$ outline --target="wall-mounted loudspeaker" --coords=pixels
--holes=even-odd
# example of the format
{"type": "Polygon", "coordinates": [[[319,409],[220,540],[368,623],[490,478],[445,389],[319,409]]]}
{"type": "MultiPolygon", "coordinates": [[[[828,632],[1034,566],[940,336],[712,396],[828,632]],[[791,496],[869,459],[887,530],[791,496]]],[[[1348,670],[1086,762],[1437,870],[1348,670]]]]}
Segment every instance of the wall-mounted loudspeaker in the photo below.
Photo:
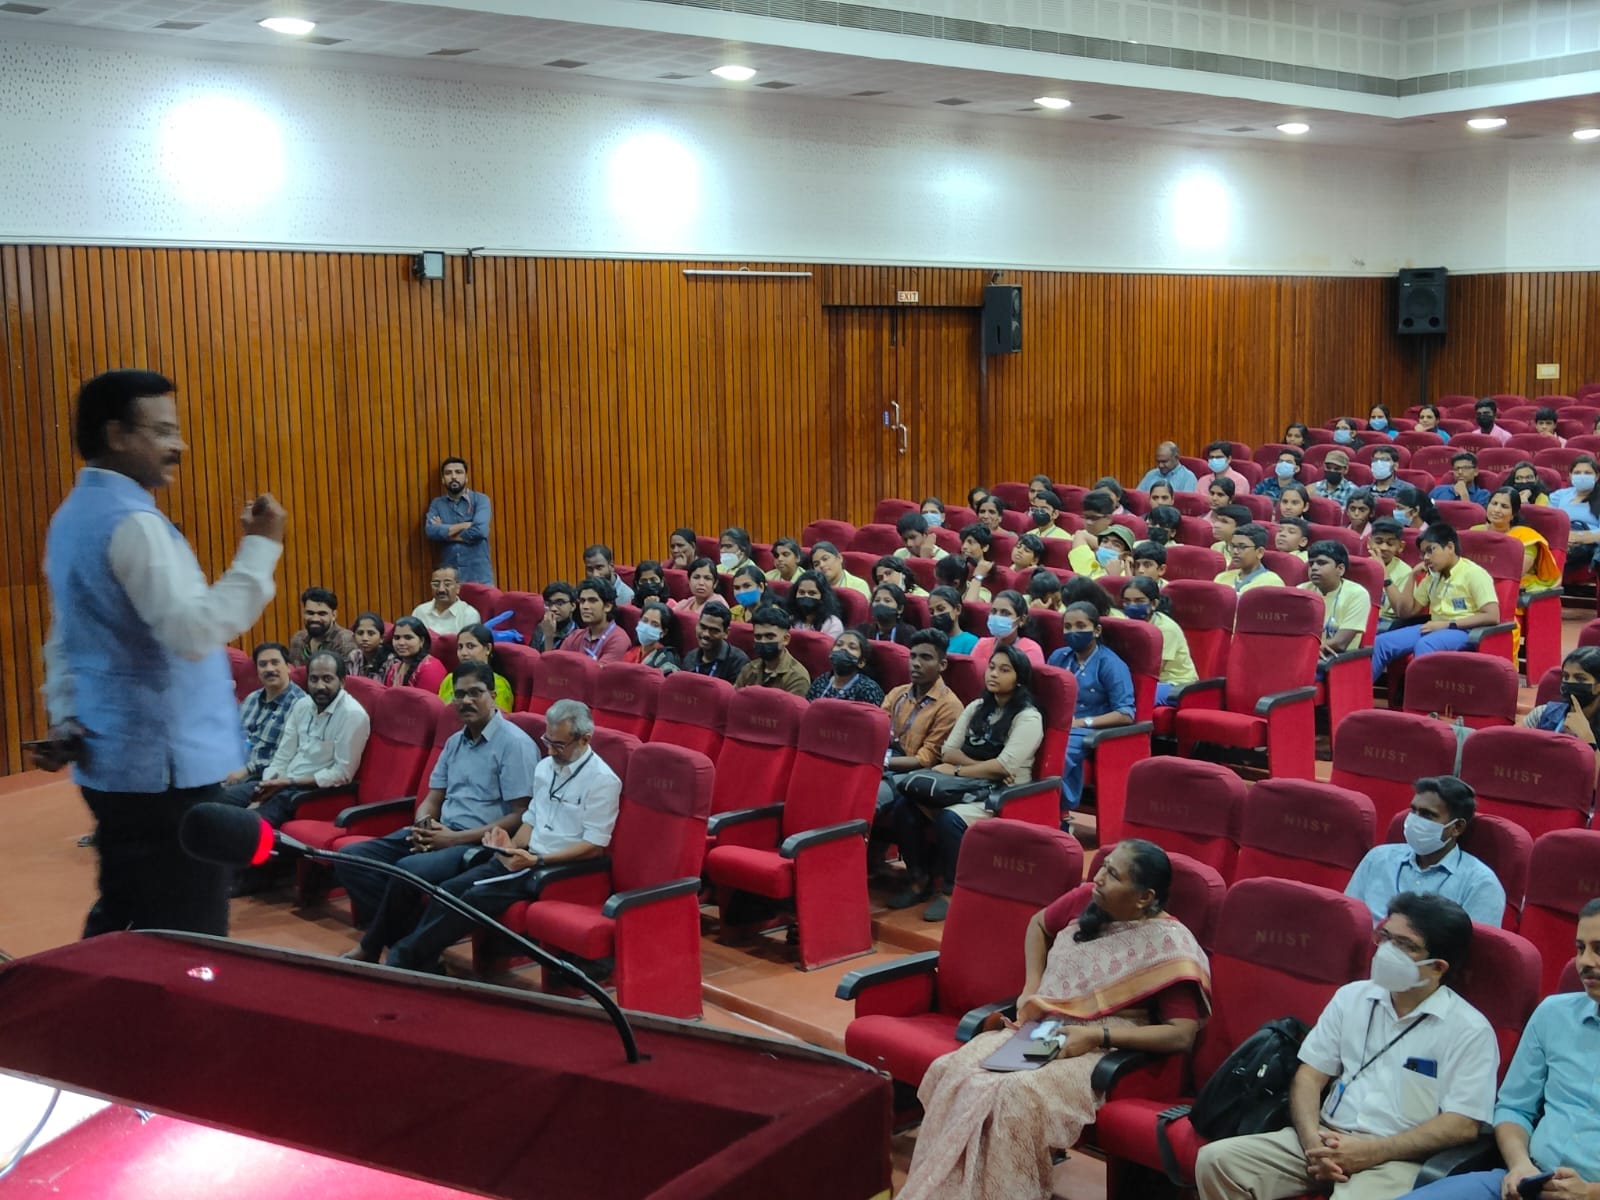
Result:
{"type": "Polygon", "coordinates": [[[1020,353],[1022,342],[1021,287],[1012,285],[987,285],[984,291],[984,303],[982,313],[984,354],[1020,353]]]}
{"type": "Polygon", "coordinates": [[[1446,292],[1447,270],[1442,268],[1401,269],[1397,277],[1397,332],[1402,335],[1442,334],[1446,332],[1446,292]]]}

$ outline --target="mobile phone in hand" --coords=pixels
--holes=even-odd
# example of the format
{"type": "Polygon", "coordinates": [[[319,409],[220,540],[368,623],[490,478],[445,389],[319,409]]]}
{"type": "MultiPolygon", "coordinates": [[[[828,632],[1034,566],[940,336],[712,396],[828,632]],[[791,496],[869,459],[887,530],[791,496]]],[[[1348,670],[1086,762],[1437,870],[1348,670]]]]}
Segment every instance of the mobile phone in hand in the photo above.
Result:
{"type": "Polygon", "coordinates": [[[1545,1184],[1553,1179],[1554,1171],[1527,1177],[1520,1181],[1517,1186],[1518,1194],[1525,1200],[1537,1200],[1545,1184]]]}

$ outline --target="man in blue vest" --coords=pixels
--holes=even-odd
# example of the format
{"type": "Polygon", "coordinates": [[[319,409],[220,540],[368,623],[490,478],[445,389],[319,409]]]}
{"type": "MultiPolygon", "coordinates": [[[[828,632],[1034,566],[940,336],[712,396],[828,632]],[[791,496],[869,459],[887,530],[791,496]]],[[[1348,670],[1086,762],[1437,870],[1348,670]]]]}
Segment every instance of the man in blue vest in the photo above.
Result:
{"type": "Polygon", "coordinates": [[[240,516],[244,535],[231,568],[209,586],[189,545],[154,503],[153,493],[170,484],[185,450],[171,381],[153,372],[115,369],[85,382],[76,401],[75,442],[87,465],[48,527],[45,562],[52,612],[44,694],[52,725],[47,743],[35,754],[38,764],[53,770],[71,760],[76,781],[96,818],[100,893],[86,920],[84,936],[131,928],[165,928],[226,935],[228,919],[227,870],[189,858],[178,843],[178,823],[193,804],[220,799],[220,781],[244,764],[244,749],[224,645],[251,627],[275,592],[274,571],[282,551],[286,514],[270,494],[256,497],[240,516]]]}

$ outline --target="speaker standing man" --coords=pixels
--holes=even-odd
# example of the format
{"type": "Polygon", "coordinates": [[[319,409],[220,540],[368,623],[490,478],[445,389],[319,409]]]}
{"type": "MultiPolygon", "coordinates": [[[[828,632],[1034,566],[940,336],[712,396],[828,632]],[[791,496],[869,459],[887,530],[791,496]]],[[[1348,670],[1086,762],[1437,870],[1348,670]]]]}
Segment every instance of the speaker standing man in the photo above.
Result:
{"type": "Polygon", "coordinates": [[[87,465],[49,525],[45,565],[52,611],[43,694],[52,721],[48,742],[34,751],[36,764],[52,770],[72,761],[76,780],[97,821],[98,897],[85,922],[84,937],[127,928],[163,928],[226,935],[228,919],[227,870],[187,857],[178,842],[178,822],[192,805],[219,798],[221,779],[242,765],[244,748],[224,645],[252,626],[275,591],[273,575],[282,550],[286,512],[270,494],[257,497],[240,516],[244,534],[230,570],[210,586],[183,535],[155,506],[153,492],[170,484],[185,450],[171,382],[154,372],[115,369],[87,381],[77,396],[74,440],[87,465]]]}

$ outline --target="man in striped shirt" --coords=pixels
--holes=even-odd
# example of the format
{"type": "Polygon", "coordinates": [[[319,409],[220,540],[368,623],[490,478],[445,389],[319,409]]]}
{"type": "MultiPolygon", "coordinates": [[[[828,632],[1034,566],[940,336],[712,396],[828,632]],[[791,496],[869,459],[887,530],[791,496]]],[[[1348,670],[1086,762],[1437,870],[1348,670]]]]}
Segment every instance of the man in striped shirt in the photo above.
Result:
{"type": "Polygon", "coordinates": [[[306,693],[290,679],[289,650],[279,642],[265,642],[255,648],[253,658],[262,687],[248,695],[240,706],[240,719],[246,741],[246,760],[244,768],[235,771],[223,779],[223,800],[241,807],[248,805],[279,745],[290,710],[306,693]]]}

